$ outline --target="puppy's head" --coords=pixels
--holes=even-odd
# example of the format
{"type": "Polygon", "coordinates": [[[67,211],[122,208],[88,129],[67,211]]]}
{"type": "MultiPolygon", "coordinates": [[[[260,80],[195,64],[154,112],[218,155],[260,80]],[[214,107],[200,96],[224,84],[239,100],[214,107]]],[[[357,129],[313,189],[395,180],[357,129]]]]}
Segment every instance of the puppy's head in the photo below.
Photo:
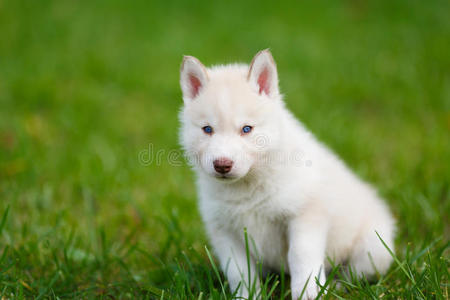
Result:
{"type": "Polygon", "coordinates": [[[278,126],[279,120],[277,111],[282,107],[282,102],[278,87],[278,79],[276,66],[271,54],[268,50],[263,50],[254,57],[250,66],[242,65],[235,65],[219,66],[206,69],[198,59],[190,56],[184,57],[181,69],[180,81],[184,103],[180,116],[182,126],[181,131],[181,142],[188,157],[196,169],[220,180],[232,182],[246,176],[251,170],[264,165],[264,160],[276,144],[279,137],[278,126]]]}

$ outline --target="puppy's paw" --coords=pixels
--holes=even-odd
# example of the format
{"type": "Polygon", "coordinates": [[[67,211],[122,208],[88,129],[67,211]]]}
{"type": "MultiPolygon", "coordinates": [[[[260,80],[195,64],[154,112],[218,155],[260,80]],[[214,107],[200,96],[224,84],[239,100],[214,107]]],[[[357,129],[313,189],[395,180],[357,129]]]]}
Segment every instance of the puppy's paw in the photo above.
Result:
{"type": "Polygon", "coordinates": [[[313,300],[317,298],[318,294],[318,288],[316,284],[314,283],[308,283],[306,287],[304,287],[305,283],[301,284],[298,284],[292,287],[291,292],[292,290],[292,300],[299,300],[297,299],[304,300],[313,300]],[[303,291],[303,296],[302,294],[303,291]]]}

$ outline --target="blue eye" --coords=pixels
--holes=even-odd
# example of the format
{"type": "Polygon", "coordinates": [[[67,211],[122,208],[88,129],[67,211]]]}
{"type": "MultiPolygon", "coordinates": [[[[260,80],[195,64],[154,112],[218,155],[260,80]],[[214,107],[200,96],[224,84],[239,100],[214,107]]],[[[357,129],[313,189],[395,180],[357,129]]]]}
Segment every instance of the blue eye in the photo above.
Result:
{"type": "Polygon", "coordinates": [[[242,128],[242,133],[249,133],[252,129],[252,127],[247,125],[242,128]]]}
{"type": "Polygon", "coordinates": [[[211,126],[205,126],[202,128],[205,133],[208,134],[212,134],[213,130],[211,126]]]}

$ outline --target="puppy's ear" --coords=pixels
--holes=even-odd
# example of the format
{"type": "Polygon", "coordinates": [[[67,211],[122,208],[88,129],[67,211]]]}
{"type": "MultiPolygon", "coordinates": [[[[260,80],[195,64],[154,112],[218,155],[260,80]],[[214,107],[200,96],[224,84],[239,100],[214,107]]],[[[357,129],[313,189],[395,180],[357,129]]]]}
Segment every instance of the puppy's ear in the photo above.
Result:
{"type": "Polygon", "coordinates": [[[194,57],[190,56],[184,56],[181,67],[180,72],[180,83],[183,95],[183,99],[186,101],[187,99],[192,100],[196,98],[200,92],[204,87],[208,80],[207,70],[199,60],[194,57]]]}
{"type": "Polygon", "coordinates": [[[278,83],[278,78],[276,66],[275,62],[269,50],[265,49],[257,53],[253,59],[250,66],[248,76],[248,80],[251,84],[255,86],[259,94],[265,93],[269,97],[277,96],[279,94],[278,83]]]}

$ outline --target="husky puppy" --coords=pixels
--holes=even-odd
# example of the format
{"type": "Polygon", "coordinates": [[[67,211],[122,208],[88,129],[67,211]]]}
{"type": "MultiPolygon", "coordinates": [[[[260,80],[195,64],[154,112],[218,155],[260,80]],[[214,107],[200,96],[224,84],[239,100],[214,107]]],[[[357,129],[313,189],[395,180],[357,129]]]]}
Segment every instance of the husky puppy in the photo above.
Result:
{"type": "Polygon", "coordinates": [[[290,274],[292,299],[297,299],[303,293],[303,299],[311,299],[316,297],[330,267],[329,258],[337,264],[348,264],[357,274],[368,276],[384,272],[389,268],[392,258],[378,236],[393,250],[393,243],[395,222],[388,208],[372,187],[362,181],[338,158],[312,135],[286,108],[279,90],[276,65],[270,51],[264,50],[256,54],[249,66],[242,64],[223,65],[205,68],[199,60],[191,56],[185,56],[182,63],[180,81],[184,103],[180,114],[181,128],[180,137],[181,143],[196,172],[200,210],[211,243],[232,291],[237,290],[239,296],[248,297],[252,281],[254,290],[259,291],[258,262],[262,264],[262,269],[285,271],[290,274]],[[247,232],[250,257],[248,266],[244,228],[247,232]]]}

